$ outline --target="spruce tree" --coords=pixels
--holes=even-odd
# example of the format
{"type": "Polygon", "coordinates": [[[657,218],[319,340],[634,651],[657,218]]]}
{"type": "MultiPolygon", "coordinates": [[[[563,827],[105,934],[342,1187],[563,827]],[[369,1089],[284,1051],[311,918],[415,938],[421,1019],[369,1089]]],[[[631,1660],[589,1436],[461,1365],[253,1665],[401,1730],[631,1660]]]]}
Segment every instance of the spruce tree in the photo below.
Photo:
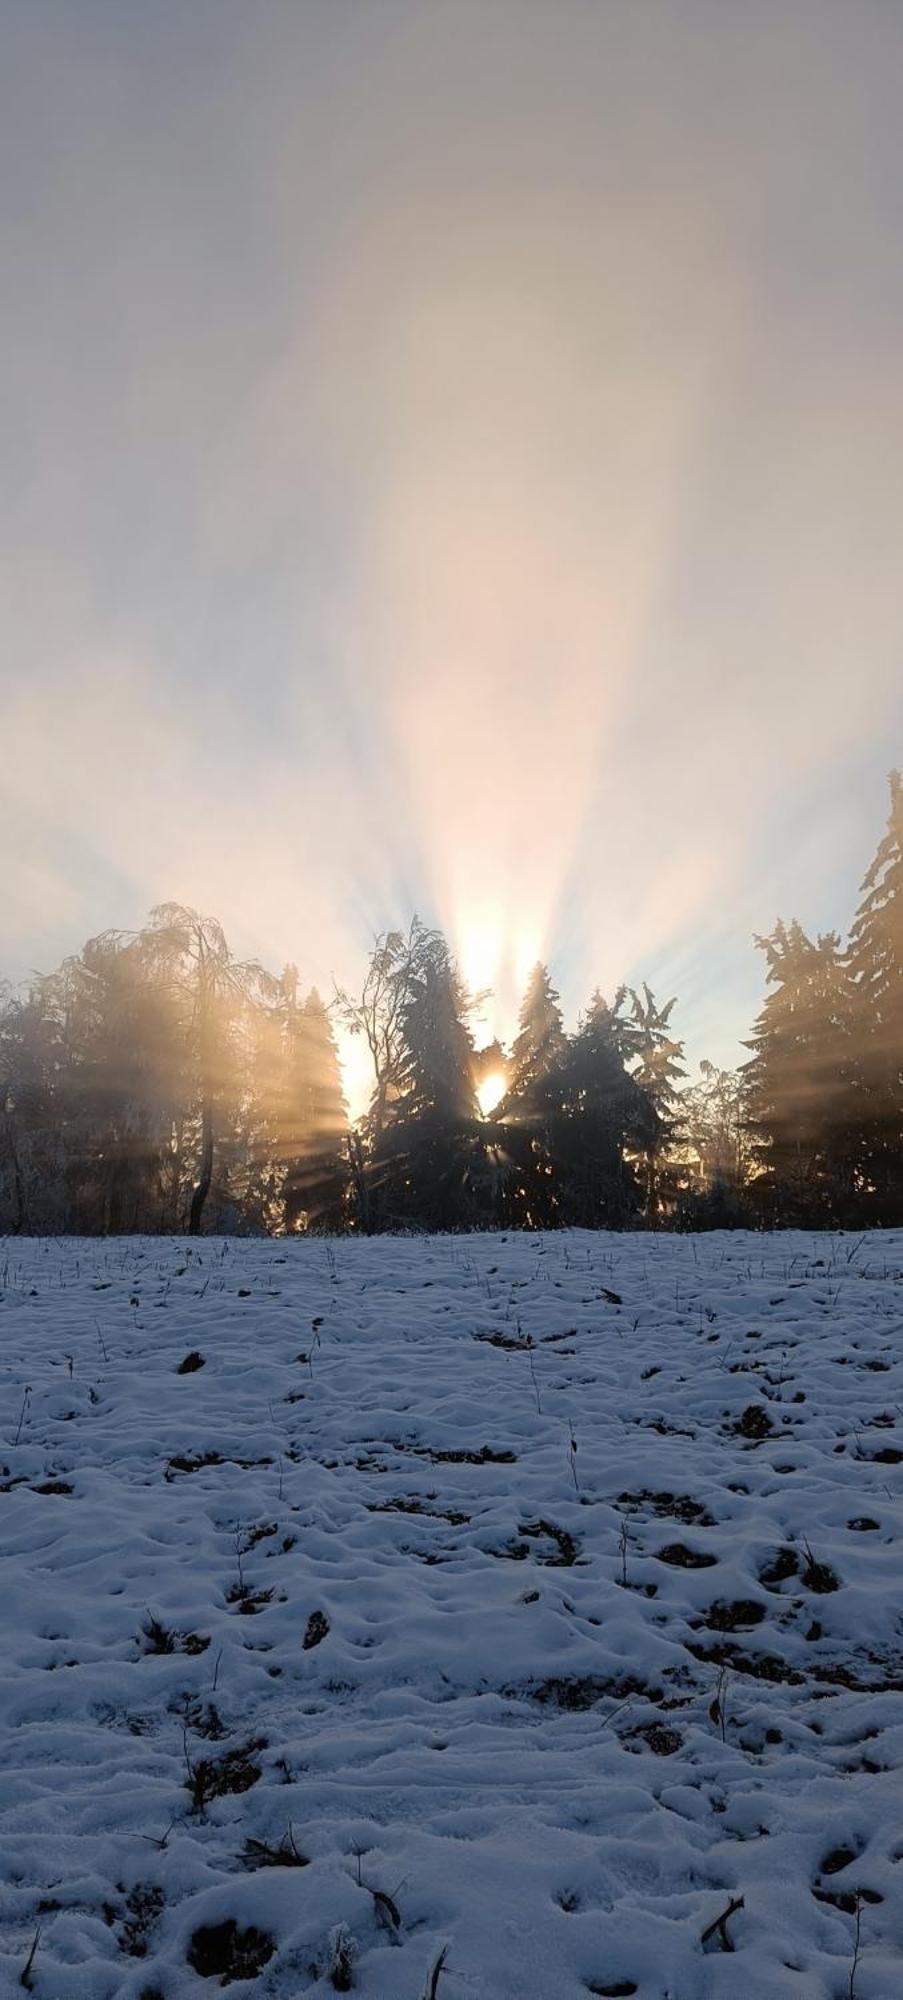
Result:
{"type": "Polygon", "coordinates": [[[312,988],[305,1003],[308,1122],[306,1196],[308,1227],[322,1229],[340,1225],[348,1178],[346,1140],[349,1123],[338,1052],[329,1012],[316,989],[312,988]]]}
{"type": "Polygon", "coordinates": [[[402,1014],[402,1049],[397,1094],[374,1155],[373,1181],[381,1209],[390,1225],[401,1223],[428,1228],[466,1226],[481,1218],[487,1182],[486,1141],[478,1110],[473,1043],[467,1023],[470,1002],[444,941],[440,940],[411,983],[402,1014]]]}
{"type": "Polygon", "coordinates": [[[533,969],[519,1013],[519,1031],[512,1045],[509,1067],[508,1101],[529,1098],[533,1086],[561,1062],[566,1046],[559,996],[552,984],[549,969],[538,961],[533,969]]]}
{"type": "Polygon", "coordinates": [[[862,1173],[871,1197],[870,1219],[884,1224],[903,1222],[903,780],[896,770],[890,775],[890,809],[886,831],[863,883],[861,902],[850,933],[849,965],[855,1000],[855,1027],[860,1069],[859,1099],[862,1173]]]}
{"type": "Polygon", "coordinates": [[[645,1214],[648,1221],[655,1219],[661,1205],[663,1161],[679,1132],[679,1087],[686,1074],[683,1064],[683,1044],[672,1037],[669,1021],[677,999],[673,998],[659,1008],[648,985],[644,981],[642,997],[631,988],[635,1064],[632,1073],[654,1107],[658,1121],[654,1136],[641,1155],[645,1214]]]}
{"type": "Polygon", "coordinates": [[[621,1012],[626,990],[621,988],[611,1007],[597,990],[568,1047],[557,1081],[559,1105],[550,1122],[550,1141],[554,1170],[560,1192],[560,1220],[589,1227],[623,1224],[635,1215],[640,1202],[636,1177],[627,1154],[642,1152],[655,1141],[659,1120],[648,1096],[626,1067],[633,1048],[632,1027],[621,1012]]]}
{"type": "Polygon", "coordinates": [[[771,935],[755,939],[766,958],[769,991],[748,1047],[754,1052],[745,1069],[751,1118],[760,1135],[757,1150],[761,1172],[752,1190],[764,1204],[767,1219],[782,1225],[810,1222],[838,1222],[851,1218],[856,1198],[856,1056],[852,985],[836,932],[810,940],[798,922],[778,923],[771,935]]]}

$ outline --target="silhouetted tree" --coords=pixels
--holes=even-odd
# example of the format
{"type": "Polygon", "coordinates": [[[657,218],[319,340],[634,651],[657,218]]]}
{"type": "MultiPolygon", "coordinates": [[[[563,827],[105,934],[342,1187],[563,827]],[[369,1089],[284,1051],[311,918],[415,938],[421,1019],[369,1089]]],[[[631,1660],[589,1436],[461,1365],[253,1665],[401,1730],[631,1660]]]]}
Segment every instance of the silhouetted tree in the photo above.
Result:
{"type": "Polygon", "coordinates": [[[644,1190],[644,1210],[647,1220],[654,1221],[660,1208],[662,1163],[679,1132],[680,1084],[687,1074],[683,1065],[683,1044],[672,1037],[670,1019],[677,998],[659,1007],[648,985],[644,981],[642,995],[631,987],[633,1033],[629,1044],[634,1063],[632,1074],[658,1114],[656,1127],[642,1154],[642,1175],[644,1190]]]}
{"type": "Polygon", "coordinates": [[[884,1223],[903,1222],[903,780],[896,770],[890,776],[890,810],[886,831],[864,881],[862,897],[850,934],[849,965],[854,997],[854,1017],[859,1063],[858,1115],[862,1174],[871,1196],[871,1219],[884,1223]]]}
{"type": "Polygon", "coordinates": [[[754,1054],[746,1068],[751,1116],[760,1136],[758,1154],[762,1171],[754,1187],[768,1218],[783,1223],[838,1221],[849,1213],[857,1178],[856,1139],[856,1063],[853,994],[848,970],[836,932],[823,935],[813,944],[796,921],[788,927],[779,922],[771,935],[755,940],[767,959],[769,992],[749,1045],[754,1054]]]}
{"type": "Polygon", "coordinates": [[[569,1045],[562,1065],[553,1075],[557,1104],[549,1123],[550,1151],[560,1190],[560,1220],[579,1226],[620,1226],[636,1214],[640,1203],[637,1176],[626,1153],[641,1153],[654,1143],[659,1127],[658,1117],[645,1091],[626,1068],[632,1049],[632,1029],[622,1012],[626,989],[620,988],[611,1007],[597,990],[569,1045]]]}
{"type": "Polygon", "coordinates": [[[348,1120],[337,1047],[328,1011],[316,990],[312,989],[304,1005],[299,1049],[303,1092],[302,1146],[290,1168],[285,1193],[285,1217],[287,1226],[294,1229],[303,1215],[309,1228],[341,1227],[348,1180],[346,1141],[348,1120]]]}
{"type": "Polygon", "coordinates": [[[519,1031],[512,1045],[508,1069],[507,1100],[528,1100],[534,1085],[560,1064],[567,1047],[558,995],[553,986],[548,968],[538,961],[533,969],[519,1013],[519,1031]]]}
{"type": "Polygon", "coordinates": [[[227,1095],[234,1076],[234,1040],[243,1010],[252,1000],[274,998],[278,983],[255,961],[235,962],[219,922],[185,906],[167,902],[152,911],[148,936],[157,946],[161,969],[184,999],[186,1039],[195,1065],[200,1127],[197,1179],[190,1198],[188,1234],[199,1235],[213,1177],[217,1109],[227,1095]]]}
{"type": "Polygon", "coordinates": [[[401,1088],[401,1068],[406,1059],[405,1010],[428,966],[445,950],[444,939],[415,916],[406,935],[398,930],[381,934],[375,940],[360,996],[354,997],[345,989],[337,988],[335,997],[339,1015],[351,1036],[363,1035],[373,1063],[374,1087],[367,1119],[367,1137],[373,1145],[378,1142],[395,1096],[401,1088]]]}
{"type": "Polygon", "coordinates": [[[488,1178],[486,1159],[487,1140],[476,1102],[474,1049],[466,1018],[472,1007],[444,941],[439,939],[410,980],[401,1018],[401,1049],[395,1096],[374,1152],[375,1177],[384,1210],[393,1220],[424,1227],[461,1227],[479,1220],[488,1178]]]}

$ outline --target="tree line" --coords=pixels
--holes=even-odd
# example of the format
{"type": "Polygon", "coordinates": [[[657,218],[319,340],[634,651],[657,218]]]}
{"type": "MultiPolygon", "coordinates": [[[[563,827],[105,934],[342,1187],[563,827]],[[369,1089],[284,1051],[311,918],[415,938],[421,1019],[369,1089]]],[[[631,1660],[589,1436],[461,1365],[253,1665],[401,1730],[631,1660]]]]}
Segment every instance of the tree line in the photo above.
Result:
{"type": "Polygon", "coordinates": [[[691,1085],[673,1023],[675,999],[660,1005],[650,987],[620,988],[610,1001],[596,991],[570,1034],[547,966],[534,967],[511,1048],[477,1046],[474,1024],[485,996],[468,994],[444,936],[421,922],[376,938],[360,991],[304,992],[294,965],[275,976],[256,961],[237,961],[218,922],[177,904],[161,904],[138,932],[106,931],[51,973],[0,993],[0,1231],[36,1233],[380,1231],[552,1227],[877,1226],[903,1223],[903,782],[893,773],[887,829],[867,875],[846,943],[836,931],[810,938],[796,921],[755,940],[765,958],[767,994],[740,1067],[728,1072],[705,1062],[691,1085]],[[373,1076],[368,1113],[352,1126],[343,1092],[336,1028],[364,1040],[373,1076]]]}

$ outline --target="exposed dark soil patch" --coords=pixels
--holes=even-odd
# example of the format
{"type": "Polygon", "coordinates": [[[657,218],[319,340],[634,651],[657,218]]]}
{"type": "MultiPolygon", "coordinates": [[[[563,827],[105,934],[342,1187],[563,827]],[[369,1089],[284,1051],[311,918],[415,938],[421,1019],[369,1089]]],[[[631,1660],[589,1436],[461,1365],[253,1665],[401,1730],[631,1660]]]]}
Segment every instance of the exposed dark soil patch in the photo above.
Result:
{"type": "Polygon", "coordinates": [[[244,1548],[245,1554],[255,1547],[262,1541],[278,1534],[278,1526],[276,1522],[264,1522],[248,1530],[245,1537],[244,1548]]]}
{"type": "Polygon", "coordinates": [[[774,1429],[769,1413],[759,1404],[750,1404],[734,1422],[728,1426],[728,1430],[734,1435],[742,1437],[752,1442],[761,1442],[772,1434],[774,1429]]]}
{"type": "Polygon", "coordinates": [[[532,1349],[534,1344],[532,1340],[507,1335],[501,1332],[493,1332],[486,1333],[476,1332],[473,1336],[478,1342],[508,1351],[528,1352],[532,1349]]]}
{"type": "Polygon", "coordinates": [[[196,1372],[205,1366],[205,1358],[198,1350],[191,1350],[178,1365],[176,1372],[180,1375],[185,1375],[196,1372]]]}
{"type": "Polygon", "coordinates": [[[658,1517],[676,1520],[682,1524],[709,1527],[717,1525],[714,1518],[703,1505],[690,1497],[666,1492],[641,1491],[636,1493],[621,1493],[618,1497],[618,1506],[629,1506],[650,1512],[658,1517]]]}
{"type": "Polygon", "coordinates": [[[805,1565],[801,1573],[801,1582],[806,1589],[817,1594],[831,1594],[840,1588],[839,1579],[830,1566],[817,1560],[807,1545],[805,1565]]]}
{"type": "Polygon", "coordinates": [[[303,1650],[311,1650],[318,1646],[327,1636],[330,1630],[330,1622],[322,1610],[317,1609],[311,1613],[308,1619],[302,1644],[303,1650]]]}
{"type": "Polygon", "coordinates": [[[273,1598],[273,1590],[253,1590],[243,1583],[236,1583],[226,1592],[226,1602],[233,1607],[239,1615],[256,1616],[273,1598]]]}
{"type": "Polygon", "coordinates": [[[622,1740],[626,1748],[640,1750],[645,1748],[658,1756],[670,1756],[676,1753],[682,1746],[683,1739],[679,1732],[665,1725],[656,1722],[647,1725],[643,1725],[629,1732],[622,1740]]]}
{"type": "Polygon", "coordinates": [[[253,1926],[242,1929],[231,1919],[218,1925],[202,1926],[195,1930],[191,1938],[186,1956],[194,1971],[202,1978],[218,1978],[223,1987],[234,1981],[256,1978],[276,1952],[275,1942],[269,1935],[253,1926]]]}
{"type": "Polygon", "coordinates": [[[265,1746],[265,1739],[257,1739],[225,1753],[218,1758],[203,1759],[191,1766],[187,1782],[193,1809],[202,1812],[211,1801],[219,1797],[243,1794],[259,1781],[262,1774],[261,1767],[253,1761],[256,1753],[265,1746]]]}
{"type": "Polygon", "coordinates": [[[857,1859],[861,1850],[852,1848],[844,1845],[839,1845],[828,1853],[820,1864],[820,1873],[829,1876],[839,1873],[857,1859]]]}
{"type": "Polygon", "coordinates": [[[585,1712],[604,1700],[611,1699],[622,1701],[633,1695],[642,1695],[649,1699],[655,1698],[647,1686],[632,1676],[623,1676],[611,1679],[600,1676],[588,1675],[580,1677],[558,1677],[539,1682],[527,1687],[509,1687],[502,1690],[506,1695],[520,1697],[524,1696],[541,1703],[548,1703],[568,1712],[585,1712]]]}
{"type": "Polygon", "coordinates": [[[477,1465],[490,1463],[497,1464],[510,1464],[516,1462],[516,1454],[509,1450],[497,1451],[485,1444],[477,1450],[417,1448],[417,1453],[430,1459],[436,1463],[463,1463],[477,1465]]]}
{"type": "Polygon", "coordinates": [[[750,1629],[763,1621],[766,1607],[754,1600],[738,1600],[734,1601],[717,1601],[709,1606],[703,1621],[713,1630],[723,1632],[733,1632],[750,1629]]]}
{"type": "Polygon", "coordinates": [[[576,1562],[579,1551],[578,1545],[572,1536],[565,1530],[545,1518],[541,1518],[534,1522],[521,1524],[518,1532],[523,1536],[531,1539],[544,1538],[552,1542],[556,1550],[556,1554],[539,1555],[538,1560],[548,1566],[559,1567],[570,1567],[576,1562]]]}
{"type": "Polygon", "coordinates": [[[210,1466],[217,1466],[226,1462],[221,1454],[215,1451],[191,1455],[175,1455],[168,1460],[165,1470],[164,1476],[168,1482],[180,1475],[187,1475],[210,1466]]]}
{"type": "Polygon", "coordinates": [[[747,1652],[741,1647],[727,1643],[706,1647],[688,1642],[687,1648],[698,1661],[731,1667],[735,1671],[766,1683],[798,1686],[804,1684],[804,1676],[778,1656],[764,1653],[747,1652]]]}
{"type": "Polygon", "coordinates": [[[879,1531],[880,1523],[870,1517],[861,1516],[850,1518],[846,1524],[849,1531],[868,1532],[879,1531]]]}
{"type": "Polygon", "coordinates": [[[789,1546],[784,1546],[779,1549],[771,1560],[759,1569],[759,1582],[768,1589],[773,1589],[797,1574],[799,1569],[799,1558],[797,1552],[789,1546]]]}
{"type": "Polygon", "coordinates": [[[710,1553],[696,1550],[679,1543],[673,1543],[653,1552],[657,1560],[670,1566],[688,1569],[701,1569],[716,1565],[717,1557],[710,1553]]]}
{"type": "Polygon", "coordinates": [[[252,1469],[271,1465],[273,1461],[268,1457],[258,1459],[226,1458],[215,1450],[204,1453],[172,1456],[167,1462],[164,1474],[165,1480],[170,1481],[178,1476],[191,1474],[210,1466],[217,1466],[226,1463],[234,1464],[243,1469],[252,1469]]]}
{"type": "Polygon", "coordinates": [[[119,1936],[120,1947],[128,1956],[139,1957],[146,1956],[151,1933],[162,1913],[165,1903],[164,1889],[153,1885],[137,1885],[128,1893],[119,1936]]]}
{"type": "Polygon", "coordinates": [[[460,1510],[446,1509],[430,1506],[415,1498],[405,1496],[379,1503],[369,1503],[367,1511],[381,1513],[395,1512],[407,1515],[419,1515],[427,1518],[442,1520],[452,1525],[459,1526],[469,1524],[471,1516],[460,1510]]]}
{"type": "MultiPolygon", "coordinates": [[[[833,1686],[842,1686],[852,1691],[871,1694],[890,1692],[903,1693],[903,1673],[890,1671],[870,1680],[865,1679],[851,1668],[841,1664],[835,1664],[812,1668],[813,1678],[819,1682],[833,1686]]],[[[876,1660],[875,1664],[880,1670],[885,1664],[876,1660]]]]}
{"type": "Polygon", "coordinates": [[[160,1620],[151,1614],[141,1632],[144,1642],[143,1651],[145,1655],[168,1655],[180,1653],[190,1656],[196,1656],[206,1651],[210,1644],[210,1636],[192,1632],[184,1632],[165,1627],[160,1620]]]}

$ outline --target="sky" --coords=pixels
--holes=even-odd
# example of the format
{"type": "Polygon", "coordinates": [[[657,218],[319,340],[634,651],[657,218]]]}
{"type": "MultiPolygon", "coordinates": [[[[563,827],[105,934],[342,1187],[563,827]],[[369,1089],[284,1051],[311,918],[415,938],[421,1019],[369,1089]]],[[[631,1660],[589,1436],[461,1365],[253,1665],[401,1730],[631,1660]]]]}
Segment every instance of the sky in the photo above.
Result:
{"type": "Polygon", "coordinates": [[[371,935],[419,914],[444,926],[472,985],[493,987],[483,1030],[509,1035],[529,964],[550,958],[570,1022],[593,989],[646,978],[660,996],[680,995],[675,1021],[692,1057],[735,1062],[761,998],[762,966],[752,940],[780,916],[843,931],[886,816],[886,771],[903,759],[903,9],[893,0],[542,0],[28,0],[1,0],[0,157],[2,488],[0,495],[0,972],[13,979],[50,967],[100,929],[136,926],[157,900],[181,900],[220,917],[236,946],[321,988],[359,978],[371,935]]]}

